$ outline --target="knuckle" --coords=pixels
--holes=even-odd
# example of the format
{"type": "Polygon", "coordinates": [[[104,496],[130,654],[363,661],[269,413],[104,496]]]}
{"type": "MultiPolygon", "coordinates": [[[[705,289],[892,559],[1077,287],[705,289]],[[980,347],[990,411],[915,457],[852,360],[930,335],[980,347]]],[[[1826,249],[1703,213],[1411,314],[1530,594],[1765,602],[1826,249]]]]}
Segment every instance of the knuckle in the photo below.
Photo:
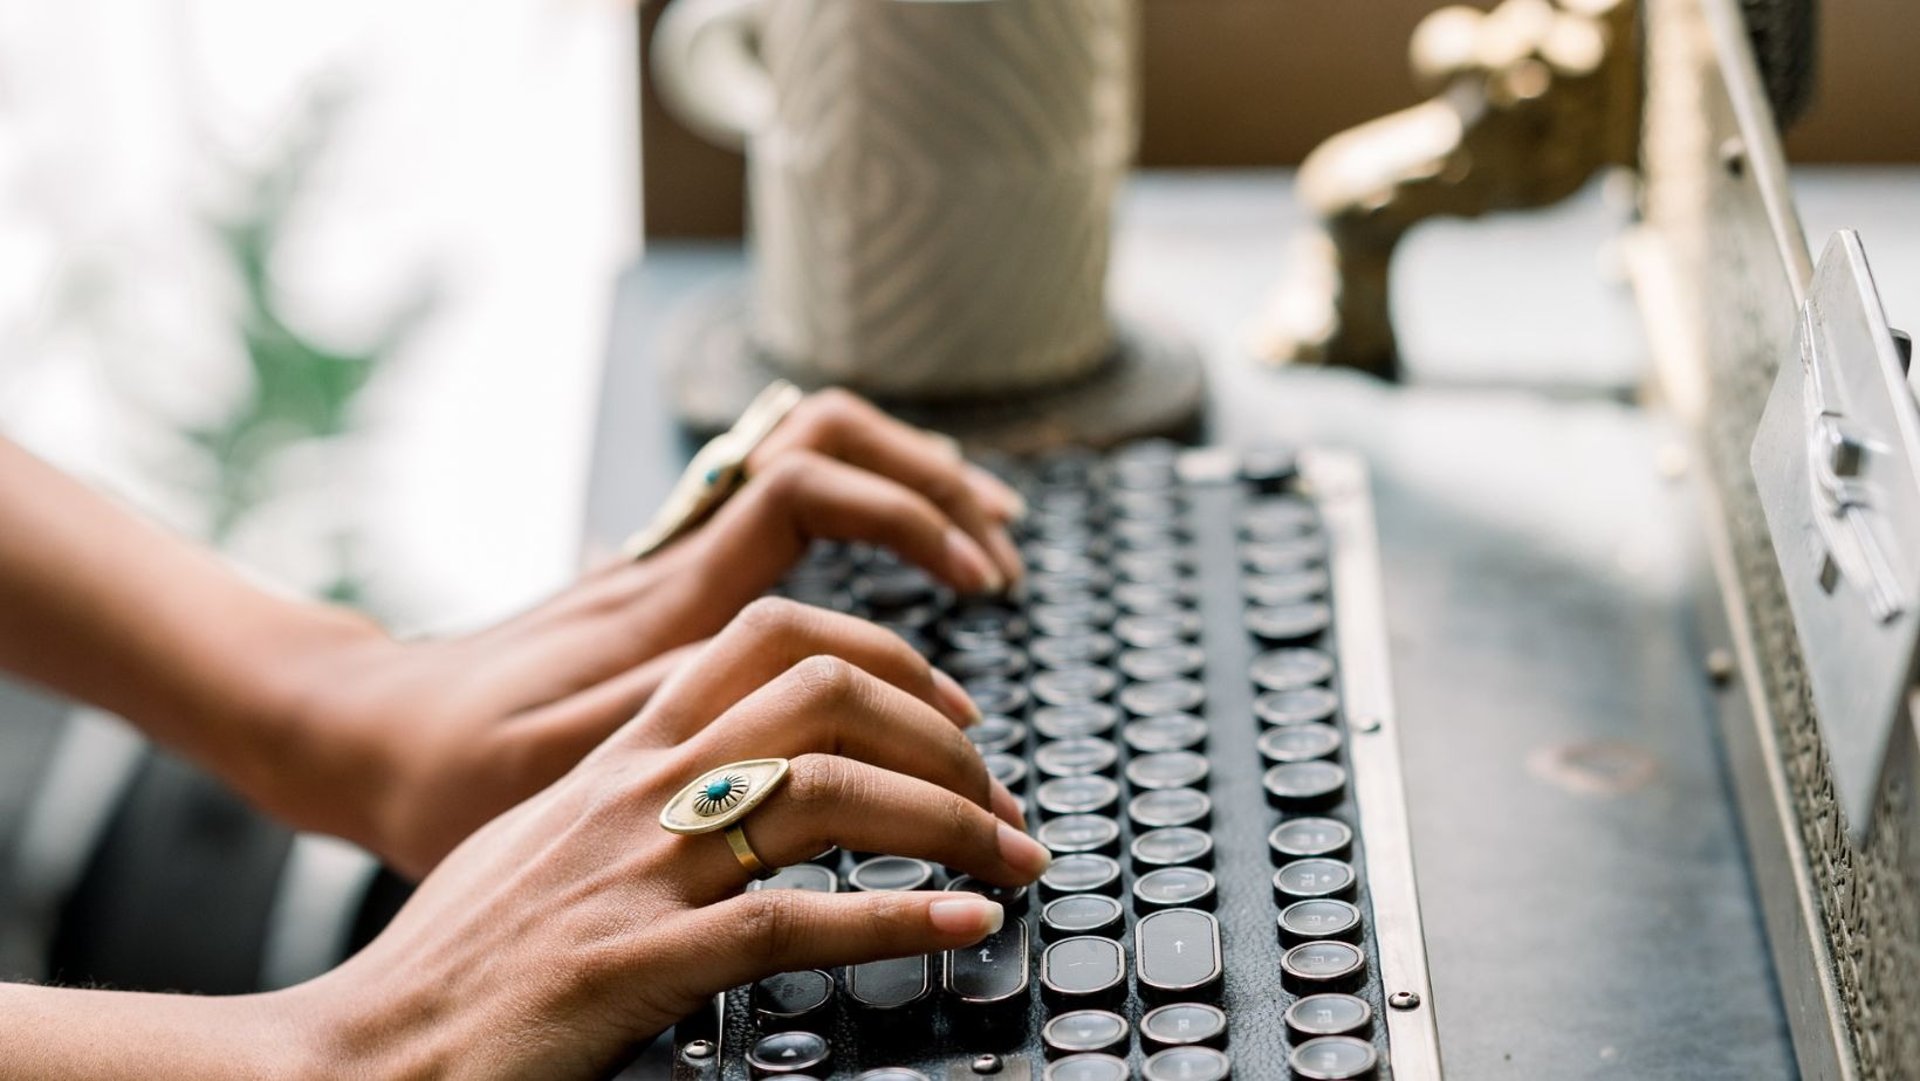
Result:
{"type": "Polygon", "coordinates": [[[755,944],[763,955],[776,958],[789,952],[797,941],[806,922],[800,899],[791,890],[761,890],[743,896],[740,916],[746,940],[755,944]]]}
{"type": "Polygon", "coordinates": [[[796,451],[780,457],[757,476],[761,489],[770,498],[791,498],[799,493],[807,482],[810,462],[814,460],[814,455],[807,451],[796,451]]]}
{"type": "Polygon", "coordinates": [[[786,790],[787,797],[795,806],[804,807],[824,804],[831,807],[837,805],[847,786],[846,770],[837,756],[820,753],[808,753],[792,760],[786,790]]]}
{"type": "Polygon", "coordinates": [[[752,637],[777,639],[790,637],[804,631],[810,621],[810,609],[804,604],[784,597],[762,596],[749,603],[734,620],[734,624],[752,637]]]}
{"type": "Polygon", "coordinates": [[[827,654],[815,654],[802,660],[790,670],[803,698],[818,707],[847,701],[855,692],[861,675],[853,664],[843,658],[827,654]]]}

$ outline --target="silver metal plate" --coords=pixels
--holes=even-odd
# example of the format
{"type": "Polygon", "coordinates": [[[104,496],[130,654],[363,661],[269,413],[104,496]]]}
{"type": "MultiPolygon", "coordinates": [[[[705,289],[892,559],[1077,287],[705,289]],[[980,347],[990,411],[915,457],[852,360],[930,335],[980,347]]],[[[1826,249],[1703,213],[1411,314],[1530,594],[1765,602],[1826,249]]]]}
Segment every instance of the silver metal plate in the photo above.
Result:
{"type": "Polygon", "coordinates": [[[1830,240],[1815,271],[1801,314],[1795,357],[1781,365],[1752,445],[1751,462],[1803,652],[1842,811],[1855,842],[1865,839],[1890,737],[1902,718],[1920,634],[1920,508],[1920,412],[1888,327],[1857,234],[1843,230],[1830,240]]]}

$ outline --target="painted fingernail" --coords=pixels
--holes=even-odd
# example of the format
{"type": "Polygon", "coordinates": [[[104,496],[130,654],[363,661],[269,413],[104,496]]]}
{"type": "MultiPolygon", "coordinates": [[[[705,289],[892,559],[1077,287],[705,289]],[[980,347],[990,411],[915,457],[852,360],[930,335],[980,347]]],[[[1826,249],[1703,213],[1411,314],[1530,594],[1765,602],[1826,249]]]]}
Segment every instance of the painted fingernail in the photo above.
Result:
{"type": "Polygon", "coordinates": [[[956,527],[948,530],[946,536],[946,547],[950,565],[954,567],[963,585],[969,589],[988,592],[999,592],[1006,586],[1004,577],[976,542],[956,527]]]}
{"type": "Polygon", "coordinates": [[[1030,878],[1036,878],[1049,867],[1052,861],[1051,853],[1037,841],[1022,831],[1002,822],[998,829],[998,845],[1002,857],[1011,867],[1030,878]]]}
{"type": "Polygon", "coordinates": [[[964,728],[978,724],[983,716],[982,712],[958,682],[941,669],[932,668],[932,679],[936,703],[941,710],[946,713],[964,728]]]}
{"type": "Polygon", "coordinates": [[[1024,830],[1026,826],[1025,808],[1020,798],[1013,794],[1000,780],[990,778],[991,785],[990,796],[991,809],[996,816],[1024,830]]]}
{"type": "Polygon", "coordinates": [[[1005,914],[1002,905],[983,898],[956,897],[932,901],[927,910],[929,919],[936,930],[947,934],[985,936],[998,932],[1004,924],[1005,914]]]}

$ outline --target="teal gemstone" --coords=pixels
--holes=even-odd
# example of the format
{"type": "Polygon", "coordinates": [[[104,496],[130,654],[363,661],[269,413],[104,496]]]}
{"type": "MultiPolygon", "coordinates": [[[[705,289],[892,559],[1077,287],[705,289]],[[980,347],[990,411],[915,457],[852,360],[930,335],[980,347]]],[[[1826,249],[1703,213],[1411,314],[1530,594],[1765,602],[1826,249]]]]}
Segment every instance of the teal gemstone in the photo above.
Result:
{"type": "Polygon", "coordinates": [[[723,778],[711,782],[704,791],[708,799],[716,801],[724,799],[731,793],[733,785],[731,779],[723,778]]]}
{"type": "Polygon", "coordinates": [[[720,481],[722,474],[722,470],[716,467],[709,470],[706,475],[706,483],[709,485],[715,485],[720,481]]]}

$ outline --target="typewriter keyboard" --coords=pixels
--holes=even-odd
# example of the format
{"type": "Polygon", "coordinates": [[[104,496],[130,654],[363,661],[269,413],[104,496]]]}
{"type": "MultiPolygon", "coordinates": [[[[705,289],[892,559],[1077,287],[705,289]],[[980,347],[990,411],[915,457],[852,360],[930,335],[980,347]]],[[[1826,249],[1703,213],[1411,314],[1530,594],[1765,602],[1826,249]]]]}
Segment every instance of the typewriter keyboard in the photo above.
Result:
{"type": "Polygon", "coordinates": [[[675,1081],[760,1078],[879,1081],[1212,1081],[1227,1079],[1439,1078],[1439,1064],[1401,792],[1367,482],[1357,461],[1333,452],[1187,450],[1146,442],[1103,455],[1074,451],[995,465],[1030,501],[1018,534],[1030,573],[1017,599],[956,598],[916,570],[863,546],[821,545],[781,588],[791,598],[862,615],[892,629],[964,684],[987,718],[968,732],[992,773],[1025,800],[1034,835],[1056,855],[1051,868],[1027,890],[1006,890],[914,859],[837,851],[780,872],[757,888],[821,890],[968,890],[1002,901],[1009,916],[1001,932],[968,949],[826,971],[787,972],[733,992],[675,1030],[675,1081]]]}

